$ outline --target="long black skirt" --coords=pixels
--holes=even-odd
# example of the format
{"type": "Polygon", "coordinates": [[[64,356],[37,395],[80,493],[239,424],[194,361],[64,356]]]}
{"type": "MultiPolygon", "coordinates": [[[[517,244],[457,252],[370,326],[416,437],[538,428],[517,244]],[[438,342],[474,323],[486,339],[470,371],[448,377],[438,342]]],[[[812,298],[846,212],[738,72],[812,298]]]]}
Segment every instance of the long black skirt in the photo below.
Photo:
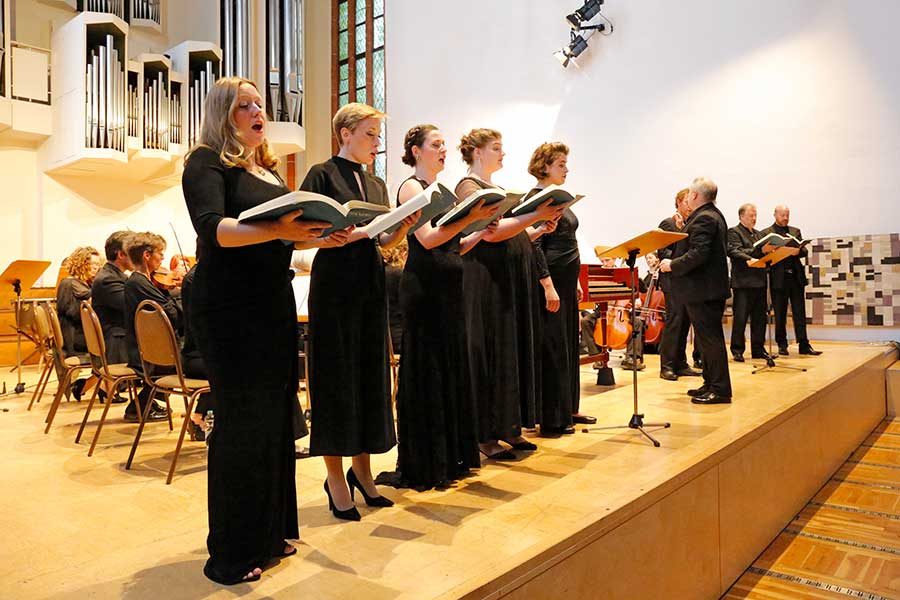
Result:
{"type": "Polygon", "coordinates": [[[352,456],[364,453],[374,454],[388,452],[396,443],[391,402],[387,335],[388,327],[384,269],[380,254],[371,240],[362,240],[343,247],[318,250],[312,267],[309,301],[311,420],[310,454],[324,456],[352,456]]]}
{"type": "Polygon", "coordinates": [[[479,443],[520,436],[522,427],[534,427],[540,404],[539,376],[537,372],[536,339],[537,288],[533,260],[532,247],[526,233],[500,243],[480,242],[464,259],[464,287],[471,389],[477,407],[479,443]]]}
{"type": "Polygon", "coordinates": [[[400,290],[404,317],[403,348],[400,367],[397,400],[398,426],[398,468],[401,485],[418,489],[425,489],[446,484],[467,474],[470,469],[480,466],[477,442],[475,409],[469,387],[465,321],[463,302],[463,261],[457,252],[438,249],[425,251],[413,239],[400,290]]]}
{"type": "Polygon", "coordinates": [[[541,426],[557,428],[572,425],[572,415],[579,409],[580,386],[578,345],[580,328],[577,295],[577,289],[580,264],[577,260],[561,266],[549,265],[549,271],[555,288],[560,298],[560,309],[554,313],[542,309],[543,321],[541,349],[542,361],[542,403],[541,426]]]}

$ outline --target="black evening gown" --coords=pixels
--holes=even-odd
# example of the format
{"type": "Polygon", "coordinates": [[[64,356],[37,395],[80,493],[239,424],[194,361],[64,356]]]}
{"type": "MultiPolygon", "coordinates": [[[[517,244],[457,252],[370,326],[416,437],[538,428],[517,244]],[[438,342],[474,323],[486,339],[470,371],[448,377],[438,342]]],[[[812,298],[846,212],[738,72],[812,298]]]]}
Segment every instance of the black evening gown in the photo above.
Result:
{"type": "MultiPolygon", "coordinates": [[[[461,233],[443,244],[430,250],[425,248],[414,235],[408,236],[409,252],[400,289],[404,328],[397,400],[398,426],[398,485],[420,489],[443,486],[468,474],[469,470],[480,466],[477,442],[475,409],[469,387],[463,295],[463,260],[458,252],[461,233]]],[[[428,183],[418,179],[424,189],[428,183]]]]}
{"type": "MultiPolygon", "coordinates": [[[[547,311],[545,298],[541,287],[542,338],[540,347],[542,370],[542,403],[541,426],[555,428],[573,425],[572,415],[579,411],[580,384],[578,347],[580,330],[577,290],[580,267],[580,259],[576,234],[578,220],[575,214],[567,207],[558,223],[556,230],[537,239],[534,243],[535,252],[540,257],[537,263],[545,269],[539,273],[539,277],[550,276],[560,299],[560,309],[554,313],[547,311]]],[[[541,191],[535,188],[529,195],[541,191]]]]}
{"type": "Polygon", "coordinates": [[[207,368],[215,410],[215,425],[209,443],[208,465],[209,557],[203,572],[212,579],[221,582],[238,579],[282,553],[286,540],[299,538],[295,481],[294,420],[297,404],[298,362],[297,317],[289,267],[292,247],[278,241],[233,248],[220,247],[215,232],[222,217],[237,217],[240,212],[288,192],[283,185],[270,184],[242,169],[222,166],[217,153],[202,146],[189,156],[182,181],[186,203],[198,237],[199,262],[194,277],[191,301],[192,331],[207,368]]]}
{"type": "MultiPolygon", "coordinates": [[[[515,438],[521,434],[522,427],[534,427],[540,408],[540,379],[537,350],[539,346],[537,282],[534,251],[527,233],[523,232],[512,238],[501,242],[480,241],[464,258],[464,296],[471,388],[478,414],[478,441],[484,443],[494,440],[515,438]]],[[[489,186],[476,178],[464,178],[460,183],[471,180],[483,189],[489,186]]]]}
{"type": "MultiPolygon", "coordinates": [[[[336,248],[323,248],[317,252],[312,266],[309,299],[310,343],[311,429],[310,454],[326,456],[352,456],[364,453],[376,454],[388,451],[396,442],[391,406],[389,362],[387,343],[388,327],[384,268],[382,258],[374,240],[365,239],[336,248]]],[[[388,206],[386,186],[382,180],[364,170],[360,164],[335,156],[325,162],[312,166],[300,189],[326,195],[342,203],[363,198],[368,202],[388,206]],[[365,193],[361,194],[357,178],[364,183],[365,193]]]]}

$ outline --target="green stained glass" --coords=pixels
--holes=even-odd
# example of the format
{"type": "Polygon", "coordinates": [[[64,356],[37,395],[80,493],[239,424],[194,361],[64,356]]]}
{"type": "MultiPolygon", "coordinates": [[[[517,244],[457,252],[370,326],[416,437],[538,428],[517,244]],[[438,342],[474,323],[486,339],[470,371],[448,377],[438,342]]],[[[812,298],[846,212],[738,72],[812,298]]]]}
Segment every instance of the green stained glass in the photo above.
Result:
{"type": "Polygon", "coordinates": [[[386,154],[383,152],[377,154],[374,163],[374,174],[382,179],[386,179],[386,154]]]}
{"type": "Polygon", "coordinates": [[[366,62],[365,58],[361,58],[356,60],[356,87],[366,87],[366,62]]]}
{"type": "Polygon", "coordinates": [[[348,92],[349,88],[349,64],[344,64],[340,66],[340,74],[339,93],[343,94],[348,92]]]}
{"type": "Polygon", "coordinates": [[[359,102],[363,103],[367,103],[367,96],[366,89],[364,88],[361,88],[357,89],[357,96],[356,101],[359,102]]]}
{"type": "Polygon", "coordinates": [[[355,52],[357,55],[363,53],[367,51],[366,44],[366,29],[364,25],[359,25],[356,30],[356,43],[355,52]]]}
{"type": "Polygon", "coordinates": [[[342,1],[339,5],[339,30],[346,30],[348,27],[348,4],[346,1],[342,1]]]}
{"type": "Polygon", "coordinates": [[[386,100],[385,95],[385,72],[384,49],[378,49],[373,54],[373,104],[378,110],[385,111],[386,100]]]}
{"type": "Polygon", "coordinates": [[[374,0],[373,9],[374,16],[376,17],[380,16],[384,14],[384,0],[374,0]]]}
{"type": "Polygon", "coordinates": [[[348,57],[348,32],[344,31],[339,34],[339,56],[340,60],[346,60],[348,57]]]}
{"type": "Polygon", "coordinates": [[[339,95],[339,107],[343,106],[349,103],[349,97],[347,93],[339,95]]]}
{"type": "Polygon", "coordinates": [[[385,27],[384,17],[379,17],[374,20],[374,34],[373,47],[378,48],[384,46],[384,25],[385,27]]]}
{"type": "Polygon", "coordinates": [[[366,19],[366,0],[356,0],[356,24],[363,24],[366,19]]]}

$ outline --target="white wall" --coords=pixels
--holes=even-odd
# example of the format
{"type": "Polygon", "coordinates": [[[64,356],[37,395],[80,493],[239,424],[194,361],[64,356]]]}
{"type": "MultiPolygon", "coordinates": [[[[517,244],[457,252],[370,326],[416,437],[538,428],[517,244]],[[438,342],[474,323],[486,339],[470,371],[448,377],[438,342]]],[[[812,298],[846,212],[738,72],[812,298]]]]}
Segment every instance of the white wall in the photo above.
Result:
{"type": "MultiPolygon", "coordinates": [[[[739,204],[754,201],[760,208],[759,226],[769,226],[775,203],[789,203],[793,221],[808,237],[900,231],[900,42],[894,32],[900,18],[900,3],[893,0],[756,0],[750,3],[715,0],[607,0],[603,11],[617,26],[612,37],[593,36],[579,68],[562,69],[551,54],[569,40],[564,16],[582,4],[577,0],[456,0],[452,2],[393,0],[387,8],[388,170],[391,191],[410,171],[400,161],[403,133],[416,122],[438,123],[454,149],[462,132],[474,127],[492,127],[502,131],[507,158],[495,181],[507,187],[526,189],[534,182],[525,169],[532,150],[543,141],[560,140],[571,146],[569,187],[593,196],[577,207],[583,255],[595,244],[610,244],[656,225],[672,212],[674,193],[699,174],[713,178],[720,186],[719,207],[735,223],[739,204]]],[[[452,183],[465,172],[455,149],[442,179],[452,183]]]]}

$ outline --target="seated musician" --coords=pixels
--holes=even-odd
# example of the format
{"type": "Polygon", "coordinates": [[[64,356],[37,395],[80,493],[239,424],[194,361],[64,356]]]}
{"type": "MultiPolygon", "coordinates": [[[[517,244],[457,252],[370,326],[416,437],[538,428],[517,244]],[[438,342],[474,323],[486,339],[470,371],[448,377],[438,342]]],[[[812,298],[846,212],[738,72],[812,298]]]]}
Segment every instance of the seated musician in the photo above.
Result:
{"type": "MultiPolygon", "coordinates": [[[[134,325],[135,313],[140,302],[144,300],[152,300],[162,307],[169,319],[176,333],[182,330],[182,310],[170,293],[161,289],[153,281],[152,274],[161,267],[167,242],[155,233],[145,232],[132,235],[128,241],[127,252],[135,269],[125,284],[125,318],[126,340],[128,347],[128,366],[139,372],[143,371],[134,325]]],[[[138,407],[131,403],[126,407],[125,418],[126,422],[134,422],[138,420],[137,410],[146,406],[145,402],[150,401],[150,388],[144,386],[138,397],[138,407]]],[[[150,409],[148,416],[149,420],[160,420],[169,418],[166,409],[154,402],[150,409]]]]}
{"type": "MultiPolygon", "coordinates": [[[[100,268],[101,262],[99,252],[92,247],[78,247],[62,263],[70,275],[59,282],[57,289],[57,312],[63,337],[63,348],[65,356],[86,355],[87,349],[84,332],[81,321],[80,308],[82,300],[91,300],[91,285],[100,268]]],[[[74,382],[71,387],[71,394],[79,401],[88,379],[81,378],[74,382]]]]}

